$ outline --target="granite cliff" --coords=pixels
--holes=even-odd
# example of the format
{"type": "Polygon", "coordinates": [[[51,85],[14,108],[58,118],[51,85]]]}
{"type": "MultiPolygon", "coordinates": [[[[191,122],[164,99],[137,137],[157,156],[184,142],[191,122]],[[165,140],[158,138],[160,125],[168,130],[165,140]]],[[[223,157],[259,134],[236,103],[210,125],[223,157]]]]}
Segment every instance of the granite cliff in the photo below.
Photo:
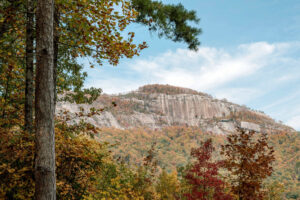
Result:
{"type": "Polygon", "coordinates": [[[214,99],[210,95],[185,88],[176,87],[168,85],[155,85],[148,85],[141,87],[137,90],[126,94],[114,95],[102,95],[95,101],[91,104],[78,104],[66,102],[59,102],[57,105],[57,112],[65,110],[69,111],[76,122],[81,118],[75,116],[75,113],[83,109],[87,112],[92,108],[107,108],[99,115],[94,115],[90,117],[81,117],[98,127],[112,127],[120,129],[124,129],[140,127],[145,127],[153,129],[160,129],[169,126],[189,126],[198,127],[204,132],[211,132],[217,134],[224,134],[234,132],[236,127],[240,127],[258,131],[263,131],[275,133],[284,132],[294,132],[292,128],[277,122],[262,112],[252,110],[244,106],[239,105],[223,100],[214,99]],[[115,101],[116,107],[110,107],[111,103],[115,101]]]}

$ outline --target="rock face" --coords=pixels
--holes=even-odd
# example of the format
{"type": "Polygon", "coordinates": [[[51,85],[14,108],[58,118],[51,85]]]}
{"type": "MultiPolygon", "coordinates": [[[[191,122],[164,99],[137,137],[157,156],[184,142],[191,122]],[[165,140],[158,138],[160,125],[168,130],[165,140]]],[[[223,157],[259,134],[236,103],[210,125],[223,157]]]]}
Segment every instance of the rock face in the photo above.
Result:
{"type": "Polygon", "coordinates": [[[243,128],[256,131],[259,132],[260,130],[260,126],[257,124],[248,122],[242,121],[240,126],[243,128]]]}
{"type": "Polygon", "coordinates": [[[272,132],[295,131],[287,126],[277,123],[268,116],[261,112],[252,110],[246,107],[231,103],[224,100],[220,100],[214,99],[209,95],[189,89],[176,87],[167,85],[147,85],[127,94],[119,95],[115,96],[103,95],[91,104],[74,104],[67,102],[59,102],[57,105],[57,111],[68,110],[74,117],[74,121],[78,121],[79,117],[75,117],[75,113],[80,111],[80,107],[87,111],[93,107],[97,109],[104,108],[105,110],[99,115],[94,115],[90,117],[85,117],[85,120],[99,127],[113,127],[123,129],[138,127],[146,127],[154,129],[159,129],[166,126],[194,126],[199,127],[205,132],[211,132],[219,134],[224,134],[234,132],[237,126],[251,130],[272,132]],[[114,107],[110,106],[111,102],[115,102],[118,106],[114,107]]]}

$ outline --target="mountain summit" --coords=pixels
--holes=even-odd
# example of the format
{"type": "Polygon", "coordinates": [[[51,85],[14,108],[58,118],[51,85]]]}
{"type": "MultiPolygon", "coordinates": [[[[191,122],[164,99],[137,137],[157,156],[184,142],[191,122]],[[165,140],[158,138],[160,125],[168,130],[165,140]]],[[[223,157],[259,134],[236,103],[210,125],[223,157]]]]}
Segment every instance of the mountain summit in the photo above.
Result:
{"type": "Polygon", "coordinates": [[[83,109],[88,111],[91,107],[100,108],[110,107],[111,102],[115,102],[117,106],[106,110],[99,115],[90,116],[84,119],[98,127],[112,127],[122,129],[141,127],[145,127],[153,129],[160,129],[169,126],[188,126],[199,127],[203,132],[219,134],[225,134],[234,132],[237,127],[240,127],[252,130],[275,133],[284,132],[295,132],[292,128],[277,122],[262,112],[253,110],[244,106],[232,103],[224,99],[222,100],[215,99],[210,95],[190,89],[166,85],[155,84],[142,86],[138,90],[130,92],[126,94],[112,95],[102,95],[95,101],[91,104],[75,104],[67,102],[59,102],[57,105],[57,111],[67,110],[74,115],[74,120],[77,121],[80,119],[75,117],[75,113],[83,109]]]}

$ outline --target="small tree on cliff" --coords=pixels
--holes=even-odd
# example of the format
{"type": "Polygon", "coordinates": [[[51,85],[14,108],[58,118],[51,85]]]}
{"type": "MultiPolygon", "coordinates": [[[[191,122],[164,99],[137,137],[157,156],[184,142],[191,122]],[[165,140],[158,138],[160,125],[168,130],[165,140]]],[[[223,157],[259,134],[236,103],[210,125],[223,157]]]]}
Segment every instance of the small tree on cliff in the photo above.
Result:
{"type": "Polygon", "coordinates": [[[218,170],[222,162],[215,162],[211,160],[212,154],[215,149],[212,144],[212,140],[208,139],[198,148],[192,150],[190,155],[196,158],[196,162],[189,168],[185,177],[188,183],[191,184],[191,189],[189,193],[184,194],[188,200],[197,200],[195,199],[204,200],[228,200],[232,199],[230,195],[224,192],[225,184],[218,176],[218,170]]]}
{"type": "Polygon", "coordinates": [[[258,200],[263,199],[264,194],[262,190],[262,181],[267,177],[271,175],[273,170],[271,164],[275,160],[274,156],[274,152],[273,148],[268,145],[267,140],[267,135],[265,134],[258,135],[253,131],[249,131],[242,129],[238,129],[238,134],[232,134],[227,136],[227,145],[222,145],[222,149],[221,153],[225,155],[226,159],[224,162],[224,167],[230,172],[230,176],[232,188],[232,193],[236,195],[239,200],[258,200]],[[254,136],[258,136],[257,140],[254,136]]]}

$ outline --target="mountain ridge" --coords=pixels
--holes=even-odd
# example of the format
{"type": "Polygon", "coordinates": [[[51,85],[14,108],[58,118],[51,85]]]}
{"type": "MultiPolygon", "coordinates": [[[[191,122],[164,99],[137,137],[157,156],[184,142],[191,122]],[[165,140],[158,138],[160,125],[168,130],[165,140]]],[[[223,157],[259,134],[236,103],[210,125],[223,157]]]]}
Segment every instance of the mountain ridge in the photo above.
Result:
{"type": "Polygon", "coordinates": [[[91,104],[78,104],[60,101],[57,105],[57,111],[68,110],[74,117],[74,122],[83,119],[98,127],[112,127],[122,129],[126,129],[140,127],[145,127],[153,129],[159,129],[170,126],[194,126],[199,128],[205,133],[225,134],[235,132],[236,128],[239,127],[257,131],[276,133],[285,132],[296,132],[293,128],[287,126],[279,123],[267,115],[260,111],[256,111],[246,107],[224,100],[214,99],[211,95],[187,88],[179,87],[168,85],[153,84],[143,86],[134,91],[125,94],[113,95],[102,94],[91,104]],[[98,108],[108,108],[112,101],[118,106],[112,108],[106,109],[99,115],[95,115],[90,117],[75,117],[75,113],[83,109],[87,112],[93,107],[98,108]]]}

